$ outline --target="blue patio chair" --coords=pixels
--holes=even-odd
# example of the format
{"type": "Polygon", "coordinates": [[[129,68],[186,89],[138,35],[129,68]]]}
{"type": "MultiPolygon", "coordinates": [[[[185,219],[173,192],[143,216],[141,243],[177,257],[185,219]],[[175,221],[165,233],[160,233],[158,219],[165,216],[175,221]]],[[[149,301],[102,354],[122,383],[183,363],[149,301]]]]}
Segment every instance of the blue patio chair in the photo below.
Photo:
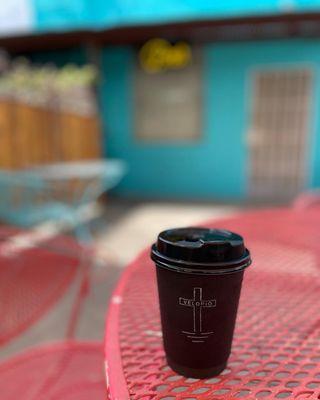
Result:
{"type": "Polygon", "coordinates": [[[96,201],[100,195],[116,186],[125,174],[126,170],[125,164],[119,160],[95,160],[91,161],[71,162],[32,167],[32,168],[18,171],[0,170],[0,219],[7,223],[24,227],[31,227],[49,221],[64,222],[73,227],[79,240],[86,241],[92,239],[89,231],[79,219],[81,207],[96,201]],[[79,184],[74,191],[70,191],[70,187],[75,183],[79,184]]]}

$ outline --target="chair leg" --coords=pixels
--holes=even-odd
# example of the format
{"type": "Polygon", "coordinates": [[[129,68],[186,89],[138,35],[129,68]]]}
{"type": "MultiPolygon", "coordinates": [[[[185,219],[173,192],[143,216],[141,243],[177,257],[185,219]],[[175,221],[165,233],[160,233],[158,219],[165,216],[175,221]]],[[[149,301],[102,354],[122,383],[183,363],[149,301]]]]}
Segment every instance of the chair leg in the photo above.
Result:
{"type": "Polygon", "coordinates": [[[75,336],[77,325],[79,321],[80,315],[84,302],[90,291],[91,275],[92,269],[93,271],[92,264],[92,260],[86,255],[88,254],[83,254],[80,263],[80,267],[81,279],[79,288],[76,295],[75,301],[72,308],[70,317],[69,322],[67,327],[66,338],[69,339],[73,339],[75,336]]]}

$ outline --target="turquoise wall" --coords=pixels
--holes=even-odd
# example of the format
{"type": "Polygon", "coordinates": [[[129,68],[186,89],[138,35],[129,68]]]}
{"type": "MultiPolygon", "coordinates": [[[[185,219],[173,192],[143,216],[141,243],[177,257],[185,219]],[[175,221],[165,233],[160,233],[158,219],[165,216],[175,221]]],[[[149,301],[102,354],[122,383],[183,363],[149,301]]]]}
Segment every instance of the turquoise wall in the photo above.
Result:
{"type": "Polygon", "coordinates": [[[219,0],[213,1],[207,0],[106,0],[31,0],[34,17],[34,29],[40,31],[80,29],[82,28],[95,29],[126,25],[150,24],[174,21],[216,18],[225,18],[254,15],[278,14],[286,11],[295,12],[318,10],[320,6],[320,0],[227,0],[219,0]]]}
{"type": "Polygon", "coordinates": [[[229,44],[225,43],[205,45],[203,50],[203,128],[201,140],[195,142],[146,144],[135,139],[133,131],[134,121],[133,86],[133,75],[135,59],[134,49],[127,47],[110,47],[103,50],[102,65],[101,99],[105,142],[105,154],[111,157],[120,157],[127,161],[130,171],[117,190],[121,194],[132,195],[201,198],[242,199],[246,197],[248,182],[248,157],[245,137],[248,126],[248,107],[250,99],[250,73],[256,68],[272,68],[284,66],[292,68],[308,64],[314,71],[314,80],[313,109],[310,126],[310,141],[308,145],[308,168],[309,172],[308,187],[320,186],[320,126],[318,122],[318,109],[320,89],[320,40],[280,40],[274,41],[229,44]]]}
{"type": "Polygon", "coordinates": [[[208,198],[215,194],[224,197],[240,197],[244,196],[243,185],[245,177],[243,153],[241,138],[238,132],[237,126],[242,123],[243,116],[241,112],[234,113],[231,119],[229,115],[223,114],[218,110],[228,107],[228,100],[220,94],[227,90],[238,90],[226,80],[216,80],[216,76],[220,73],[220,67],[217,63],[212,64],[212,55],[209,50],[204,58],[204,75],[208,78],[203,81],[204,104],[203,119],[203,134],[200,140],[196,142],[147,144],[136,139],[133,134],[134,118],[133,85],[134,51],[129,48],[111,48],[104,51],[103,58],[103,69],[105,76],[102,86],[102,113],[104,121],[104,130],[106,137],[106,155],[113,157],[119,157],[125,159],[128,163],[130,172],[118,188],[118,192],[137,196],[142,195],[172,197],[190,196],[208,198]],[[228,142],[234,143],[229,148],[228,142]],[[214,65],[217,71],[211,70],[214,65]],[[226,149],[229,153],[226,160],[226,149]]]}
{"type": "Polygon", "coordinates": [[[218,18],[225,18],[255,15],[278,14],[284,12],[305,12],[319,9],[320,5],[320,0],[232,0],[168,0],[109,0],[107,7],[105,1],[101,0],[94,0],[93,5],[89,7],[95,10],[95,21],[99,21],[100,25],[111,23],[119,25],[127,25],[159,23],[173,21],[218,18]]]}
{"type": "Polygon", "coordinates": [[[34,16],[35,30],[40,31],[46,31],[65,30],[83,28],[92,22],[87,14],[88,4],[87,0],[29,0],[32,1],[32,5],[34,16]]]}
{"type": "MultiPolygon", "coordinates": [[[[309,125],[309,134],[307,146],[307,159],[306,159],[308,175],[306,184],[306,188],[320,187],[320,136],[319,113],[320,77],[320,40],[315,40],[298,39],[296,40],[284,40],[226,44],[222,44],[211,46],[209,51],[213,57],[212,62],[218,62],[221,66],[221,70],[220,79],[224,80],[229,79],[232,81],[233,89],[225,92],[226,97],[231,96],[225,107],[221,109],[222,114],[226,114],[240,104],[240,112],[243,117],[237,129],[238,134],[245,140],[245,135],[249,127],[249,114],[248,109],[250,105],[252,89],[250,75],[256,70],[262,69],[295,68],[307,67],[311,69],[313,73],[313,79],[312,100],[309,125]],[[231,73],[228,77],[225,72],[231,69],[231,73]]],[[[248,171],[248,156],[245,145],[243,148],[243,159],[245,163],[245,171],[248,171]]]]}

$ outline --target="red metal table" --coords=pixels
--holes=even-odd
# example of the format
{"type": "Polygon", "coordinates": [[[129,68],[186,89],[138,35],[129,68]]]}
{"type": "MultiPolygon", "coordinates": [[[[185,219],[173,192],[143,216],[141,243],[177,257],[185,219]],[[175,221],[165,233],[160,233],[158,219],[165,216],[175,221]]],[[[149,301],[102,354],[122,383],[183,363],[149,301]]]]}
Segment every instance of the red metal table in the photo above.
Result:
{"type": "Polygon", "coordinates": [[[161,333],[154,266],[149,258],[149,249],[142,253],[125,271],[113,295],[108,314],[105,341],[105,354],[106,374],[109,398],[115,400],[149,400],[153,399],[172,400],[267,399],[291,398],[298,399],[320,399],[320,207],[315,207],[308,210],[283,208],[243,213],[230,219],[206,222],[205,226],[230,229],[240,233],[245,237],[253,257],[254,265],[246,271],[232,351],[227,369],[219,376],[207,380],[187,379],[174,373],[166,364],[161,339],[161,333]]]}
{"type": "Polygon", "coordinates": [[[105,383],[103,373],[103,352],[101,343],[93,342],[84,342],[66,341],[68,342],[56,343],[30,349],[0,364],[0,396],[2,400],[100,400],[105,399],[106,394],[105,383]]]}
{"type": "MultiPolygon", "coordinates": [[[[59,324],[58,333],[62,326],[69,338],[72,334],[88,284],[92,252],[75,241],[72,237],[61,235],[49,238],[38,234],[37,231],[23,231],[14,227],[2,227],[0,229],[0,346],[4,345],[25,331],[53,307],[67,291],[73,282],[71,296],[66,297],[73,302],[71,316],[65,322],[63,318],[56,319],[59,324]]],[[[106,399],[105,378],[103,372],[103,346],[101,342],[68,340],[60,342],[50,342],[37,347],[32,347],[0,363],[0,400],[59,400],[106,399]]],[[[41,337],[38,332],[30,343],[30,337],[20,343],[20,347],[38,342],[41,337]]],[[[50,332],[50,337],[57,334],[50,332]]]]}
{"type": "MultiPolygon", "coordinates": [[[[40,318],[57,302],[70,286],[79,271],[79,262],[82,249],[76,241],[70,237],[60,236],[44,241],[40,244],[32,245],[32,241],[28,242],[28,232],[19,230],[13,227],[2,227],[0,229],[0,313],[1,317],[0,328],[0,347],[27,329],[40,318]]],[[[67,331],[69,326],[69,331],[73,330],[77,304],[75,304],[74,313],[70,321],[65,324],[67,331]]]]}

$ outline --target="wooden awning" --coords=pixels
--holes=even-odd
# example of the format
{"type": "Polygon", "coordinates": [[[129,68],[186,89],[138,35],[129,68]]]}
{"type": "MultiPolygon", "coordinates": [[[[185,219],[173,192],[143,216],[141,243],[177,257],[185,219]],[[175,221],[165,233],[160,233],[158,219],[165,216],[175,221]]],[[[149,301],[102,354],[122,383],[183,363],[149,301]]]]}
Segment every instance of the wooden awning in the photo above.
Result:
{"type": "Polygon", "coordinates": [[[7,49],[11,53],[22,53],[49,50],[65,49],[81,45],[94,45],[98,46],[113,45],[139,45],[152,37],[162,37],[173,41],[182,39],[197,43],[205,42],[220,41],[257,40],[263,39],[301,37],[320,37],[320,13],[297,14],[284,13],[282,14],[265,16],[201,21],[194,21],[153,25],[145,25],[121,27],[103,30],[85,30],[50,33],[42,33],[22,36],[6,37],[0,38],[0,47],[7,49]]]}

